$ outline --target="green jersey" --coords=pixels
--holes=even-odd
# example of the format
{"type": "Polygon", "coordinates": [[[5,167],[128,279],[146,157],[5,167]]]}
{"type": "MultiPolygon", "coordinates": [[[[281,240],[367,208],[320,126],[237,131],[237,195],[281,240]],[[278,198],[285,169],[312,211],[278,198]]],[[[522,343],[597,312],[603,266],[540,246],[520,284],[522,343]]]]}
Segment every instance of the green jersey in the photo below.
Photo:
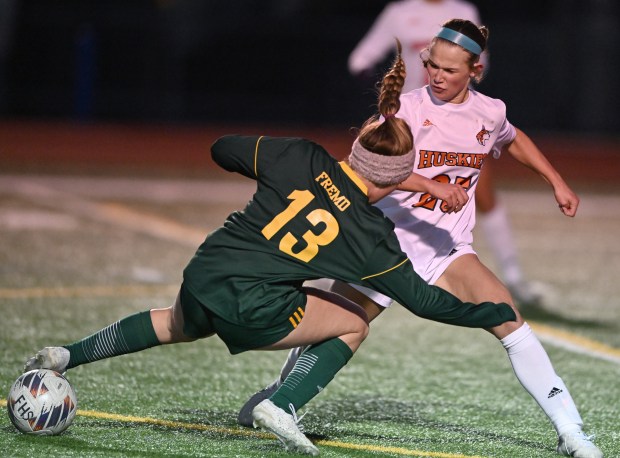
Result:
{"type": "Polygon", "coordinates": [[[216,141],[212,147],[213,160],[223,168],[257,180],[257,191],[244,210],[232,213],[221,227],[208,236],[184,271],[184,285],[210,312],[230,323],[260,330],[287,320],[305,305],[306,297],[301,288],[303,281],[321,278],[331,278],[368,287],[391,297],[419,316],[446,323],[474,327],[491,327],[516,318],[509,305],[487,303],[476,305],[462,302],[444,290],[427,284],[416,274],[409,259],[401,250],[391,222],[381,211],[369,203],[366,186],[346,163],[336,161],[320,146],[304,139],[245,136],[225,136],[216,141]]]}

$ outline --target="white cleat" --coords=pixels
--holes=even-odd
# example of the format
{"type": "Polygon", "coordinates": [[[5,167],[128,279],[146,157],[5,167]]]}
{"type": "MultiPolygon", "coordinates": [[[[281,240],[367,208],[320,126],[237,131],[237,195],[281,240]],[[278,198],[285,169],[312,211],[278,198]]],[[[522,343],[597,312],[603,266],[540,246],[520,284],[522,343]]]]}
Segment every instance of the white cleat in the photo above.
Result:
{"type": "Polygon", "coordinates": [[[577,432],[569,433],[560,436],[557,448],[557,453],[566,456],[577,458],[603,458],[603,454],[599,448],[592,442],[594,436],[588,436],[581,431],[577,432]]]}
{"type": "Polygon", "coordinates": [[[274,404],[268,398],[257,405],[252,412],[254,427],[259,427],[274,434],[284,444],[286,451],[294,451],[309,455],[315,456],[319,456],[319,450],[301,431],[298,426],[299,421],[293,412],[293,416],[274,404]]]}
{"type": "Polygon", "coordinates": [[[276,392],[293,368],[300,356],[307,347],[297,347],[290,350],[286,360],[277,379],[269,385],[261,390],[253,394],[249,400],[244,405],[241,409],[238,415],[238,424],[247,427],[253,427],[253,422],[252,411],[257,405],[265,399],[270,398],[272,394],[276,392]]]}
{"type": "Polygon", "coordinates": [[[61,373],[65,372],[67,366],[70,358],[70,351],[63,347],[46,347],[41,350],[33,357],[27,360],[24,367],[24,372],[26,372],[37,369],[49,369],[61,373]]]}
{"type": "Polygon", "coordinates": [[[275,393],[282,383],[281,379],[279,378],[261,390],[253,394],[240,410],[237,421],[240,426],[248,427],[252,427],[254,420],[252,414],[255,407],[264,400],[270,398],[273,393],[275,393]]]}

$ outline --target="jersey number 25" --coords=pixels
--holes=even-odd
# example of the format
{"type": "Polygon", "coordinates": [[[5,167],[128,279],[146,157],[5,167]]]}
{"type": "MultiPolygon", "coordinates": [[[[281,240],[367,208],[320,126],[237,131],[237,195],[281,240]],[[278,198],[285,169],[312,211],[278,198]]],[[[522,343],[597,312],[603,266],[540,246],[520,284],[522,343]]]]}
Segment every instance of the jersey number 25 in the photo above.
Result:
{"type": "MultiPolygon", "coordinates": [[[[433,211],[438,203],[439,199],[428,193],[424,193],[413,207],[421,207],[433,211]]],[[[472,176],[468,177],[457,177],[455,180],[455,184],[462,186],[467,191],[472,185],[472,176]]],[[[451,182],[450,176],[443,174],[434,177],[433,180],[443,184],[447,184],[451,182]]],[[[442,202],[440,208],[444,213],[448,210],[445,202],[442,202]]]]}

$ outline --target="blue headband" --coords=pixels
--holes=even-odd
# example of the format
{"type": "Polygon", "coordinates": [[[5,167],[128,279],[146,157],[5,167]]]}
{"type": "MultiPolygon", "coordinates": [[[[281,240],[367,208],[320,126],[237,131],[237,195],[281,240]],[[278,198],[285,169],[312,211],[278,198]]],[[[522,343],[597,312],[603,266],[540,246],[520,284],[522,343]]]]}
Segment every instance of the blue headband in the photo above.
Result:
{"type": "Polygon", "coordinates": [[[459,32],[449,28],[443,27],[436,36],[452,42],[477,55],[481,55],[482,49],[475,41],[463,34],[459,32]]]}

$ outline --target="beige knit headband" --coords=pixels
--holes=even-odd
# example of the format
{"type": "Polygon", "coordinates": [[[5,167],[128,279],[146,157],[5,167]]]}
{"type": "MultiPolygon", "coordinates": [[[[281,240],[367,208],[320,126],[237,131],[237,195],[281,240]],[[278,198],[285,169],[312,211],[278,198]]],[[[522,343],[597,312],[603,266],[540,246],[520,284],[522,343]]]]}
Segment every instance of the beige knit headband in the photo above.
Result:
{"type": "Polygon", "coordinates": [[[351,153],[349,157],[349,163],[352,169],[359,173],[372,182],[381,186],[388,186],[401,183],[412,173],[415,157],[415,148],[405,155],[397,156],[387,156],[375,153],[366,149],[360,144],[358,138],[353,143],[351,153]]]}

